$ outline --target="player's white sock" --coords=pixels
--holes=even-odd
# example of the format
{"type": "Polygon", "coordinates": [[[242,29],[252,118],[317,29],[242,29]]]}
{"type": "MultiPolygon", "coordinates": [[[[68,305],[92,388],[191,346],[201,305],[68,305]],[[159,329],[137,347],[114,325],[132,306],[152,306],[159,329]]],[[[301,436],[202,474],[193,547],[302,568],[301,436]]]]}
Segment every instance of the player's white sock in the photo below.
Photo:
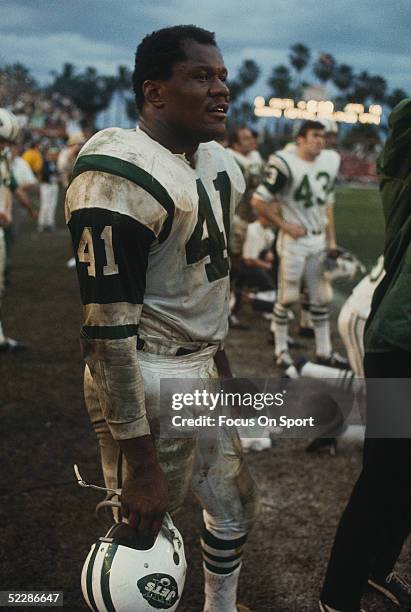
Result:
{"type": "Polygon", "coordinates": [[[273,331],[275,338],[275,353],[278,357],[283,351],[288,351],[287,336],[288,338],[288,309],[283,306],[277,302],[275,303],[273,313],[274,315],[271,327],[271,331],[273,331]]]}
{"type": "Polygon", "coordinates": [[[236,601],[237,603],[237,592],[238,582],[241,565],[230,574],[215,574],[208,570],[204,565],[205,593],[205,602],[203,612],[237,612],[236,601]]]}
{"type": "Polygon", "coordinates": [[[0,344],[4,343],[6,339],[5,338],[3,330],[1,320],[0,323],[0,344]]]}
{"type": "Polygon", "coordinates": [[[204,612],[236,612],[237,588],[241,565],[243,550],[247,537],[246,533],[235,533],[222,531],[211,528],[205,512],[205,526],[201,538],[201,544],[204,562],[205,596],[204,612]]]}
{"type": "Polygon", "coordinates": [[[327,357],[330,356],[332,349],[331,343],[330,328],[328,307],[324,306],[310,305],[310,312],[314,329],[316,348],[316,352],[317,356],[327,357]]]}

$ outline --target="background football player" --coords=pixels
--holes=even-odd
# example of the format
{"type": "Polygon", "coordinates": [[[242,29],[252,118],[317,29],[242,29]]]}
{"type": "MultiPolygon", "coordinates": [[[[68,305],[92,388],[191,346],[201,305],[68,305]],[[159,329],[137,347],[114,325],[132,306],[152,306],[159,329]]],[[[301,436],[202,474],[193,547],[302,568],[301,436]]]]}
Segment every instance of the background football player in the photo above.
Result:
{"type": "Polygon", "coordinates": [[[216,440],[196,443],[195,437],[174,440],[158,439],[154,434],[159,414],[161,378],[202,378],[216,376],[215,363],[221,376],[231,375],[222,346],[228,327],[229,269],[227,246],[231,218],[244,189],[243,175],[231,155],[212,139],[224,136],[229,94],[226,83],[227,71],[213,34],[193,26],[178,26],[161,30],[146,37],[137,48],[133,84],[141,121],[137,130],[108,129],[94,135],[79,153],[66,199],[66,216],[75,252],[84,316],[81,340],[85,363],[85,400],[100,443],[106,485],[113,489],[122,488],[122,514],[141,535],[155,535],[159,530],[166,510],[174,512],[181,506],[190,483],[202,504],[205,527],[202,538],[204,558],[205,612],[235,612],[237,586],[243,548],[255,511],[254,483],[244,463],[238,438],[233,432],[220,429],[216,440]]]}
{"type": "Polygon", "coordinates": [[[293,363],[287,345],[288,308],[299,300],[302,283],[307,289],[310,301],[310,312],[314,328],[317,362],[327,365],[346,366],[346,361],[332,351],[329,320],[328,305],[332,298],[331,284],[323,276],[322,256],[326,248],[334,252],[336,245],[333,206],[334,201],[333,188],[339,165],[336,157],[328,155],[333,151],[324,151],[325,136],[323,123],[315,121],[304,121],[297,133],[297,151],[281,151],[269,157],[266,177],[256,190],[251,203],[262,214],[266,215],[279,229],[277,248],[279,257],[278,294],[274,309],[273,330],[275,337],[275,355],[277,364],[287,367],[293,363]]]}
{"type": "Polygon", "coordinates": [[[5,336],[2,325],[1,310],[1,301],[4,289],[5,279],[6,257],[6,248],[4,232],[4,228],[11,223],[12,219],[12,191],[20,203],[25,207],[32,217],[35,216],[29,200],[23,188],[19,187],[12,172],[12,165],[13,161],[10,146],[17,137],[19,132],[19,127],[17,119],[12,113],[5,109],[1,108],[0,111],[0,353],[18,350],[27,348],[27,345],[5,336]]]}

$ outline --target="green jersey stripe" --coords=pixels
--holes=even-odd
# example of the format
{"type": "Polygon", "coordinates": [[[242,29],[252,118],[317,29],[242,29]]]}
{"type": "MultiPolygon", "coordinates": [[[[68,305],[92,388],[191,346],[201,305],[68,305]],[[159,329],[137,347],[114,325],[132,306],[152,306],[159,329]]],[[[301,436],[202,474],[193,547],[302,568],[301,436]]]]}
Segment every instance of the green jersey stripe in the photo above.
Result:
{"type": "Polygon", "coordinates": [[[276,153],[275,155],[285,164],[289,172],[289,179],[291,183],[293,179],[293,175],[290,167],[286,160],[280,154],[276,153]]]}
{"type": "Polygon", "coordinates": [[[78,158],[72,172],[71,182],[82,173],[88,171],[98,171],[107,173],[122,177],[132,182],[143,189],[158,201],[161,206],[167,211],[168,215],[167,219],[159,236],[159,241],[162,242],[167,238],[170,232],[175,210],[174,202],[168,192],[158,180],[154,178],[151,174],[131,163],[118,158],[107,155],[93,154],[88,155],[83,155],[78,158]]]}
{"type": "Polygon", "coordinates": [[[103,340],[112,340],[125,339],[137,335],[138,329],[138,325],[131,324],[129,325],[107,326],[83,326],[79,335],[84,339],[103,340]]]}
{"type": "Polygon", "coordinates": [[[99,612],[98,611],[95,600],[93,594],[92,578],[94,565],[95,561],[99,548],[99,544],[96,543],[88,564],[86,576],[86,584],[87,594],[92,608],[95,612],[99,612]]]}
{"type": "Polygon", "coordinates": [[[112,601],[110,592],[109,588],[110,572],[112,564],[114,558],[118,548],[118,544],[110,544],[106,552],[103,563],[101,571],[101,589],[103,600],[108,612],[116,612],[112,601]]]}

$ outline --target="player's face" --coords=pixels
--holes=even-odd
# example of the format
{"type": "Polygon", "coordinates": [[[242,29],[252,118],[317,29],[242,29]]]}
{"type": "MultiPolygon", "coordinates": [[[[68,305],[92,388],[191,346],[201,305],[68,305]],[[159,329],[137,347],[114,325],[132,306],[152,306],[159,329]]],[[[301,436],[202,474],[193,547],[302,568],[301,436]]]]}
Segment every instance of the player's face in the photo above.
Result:
{"type": "Polygon", "coordinates": [[[252,151],[255,147],[255,139],[252,133],[249,129],[244,128],[239,131],[238,136],[238,148],[240,152],[244,155],[246,155],[252,151]]]}
{"type": "Polygon", "coordinates": [[[187,59],[174,65],[172,76],[163,83],[162,92],[163,106],[163,117],[170,128],[186,140],[204,142],[224,137],[229,97],[229,91],[226,83],[227,71],[219,49],[211,45],[205,45],[189,40],[184,43],[184,47],[187,59]]]}
{"type": "Polygon", "coordinates": [[[306,134],[305,137],[301,137],[298,139],[298,143],[304,154],[312,158],[317,157],[325,147],[325,131],[322,129],[309,129],[306,134]]]}

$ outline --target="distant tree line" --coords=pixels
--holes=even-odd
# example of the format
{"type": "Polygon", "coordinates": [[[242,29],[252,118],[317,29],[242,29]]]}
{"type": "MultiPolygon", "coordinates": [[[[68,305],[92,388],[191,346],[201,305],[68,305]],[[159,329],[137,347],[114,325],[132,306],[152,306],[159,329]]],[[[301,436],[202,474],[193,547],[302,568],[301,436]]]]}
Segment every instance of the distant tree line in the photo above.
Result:
{"type": "MultiPolygon", "coordinates": [[[[305,88],[314,85],[326,86],[330,82],[335,88],[337,93],[329,96],[340,110],[349,102],[354,102],[366,104],[377,103],[393,108],[408,93],[398,88],[389,91],[386,80],[381,75],[373,75],[366,71],[357,72],[348,64],[340,63],[329,53],[320,53],[313,59],[311,49],[301,43],[296,43],[290,47],[288,55],[288,65],[280,64],[273,67],[266,83],[268,89],[266,95],[270,97],[301,99],[305,88]]],[[[70,98],[83,113],[88,122],[93,125],[97,114],[106,109],[115,93],[123,99],[129,118],[133,120],[137,119],[137,114],[132,93],[131,80],[131,71],[125,66],[119,66],[116,75],[110,76],[102,75],[92,66],[79,71],[72,63],[65,63],[59,72],[53,71],[51,83],[42,89],[45,94],[57,92],[70,98]]],[[[252,102],[247,95],[260,76],[262,70],[252,58],[243,61],[236,75],[229,83],[231,98],[230,123],[249,124],[255,122],[252,102]]],[[[13,83],[14,91],[6,92],[15,99],[20,88],[39,88],[27,68],[21,64],[13,64],[0,69],[0,95],[2,82],[13,83]]]]}

